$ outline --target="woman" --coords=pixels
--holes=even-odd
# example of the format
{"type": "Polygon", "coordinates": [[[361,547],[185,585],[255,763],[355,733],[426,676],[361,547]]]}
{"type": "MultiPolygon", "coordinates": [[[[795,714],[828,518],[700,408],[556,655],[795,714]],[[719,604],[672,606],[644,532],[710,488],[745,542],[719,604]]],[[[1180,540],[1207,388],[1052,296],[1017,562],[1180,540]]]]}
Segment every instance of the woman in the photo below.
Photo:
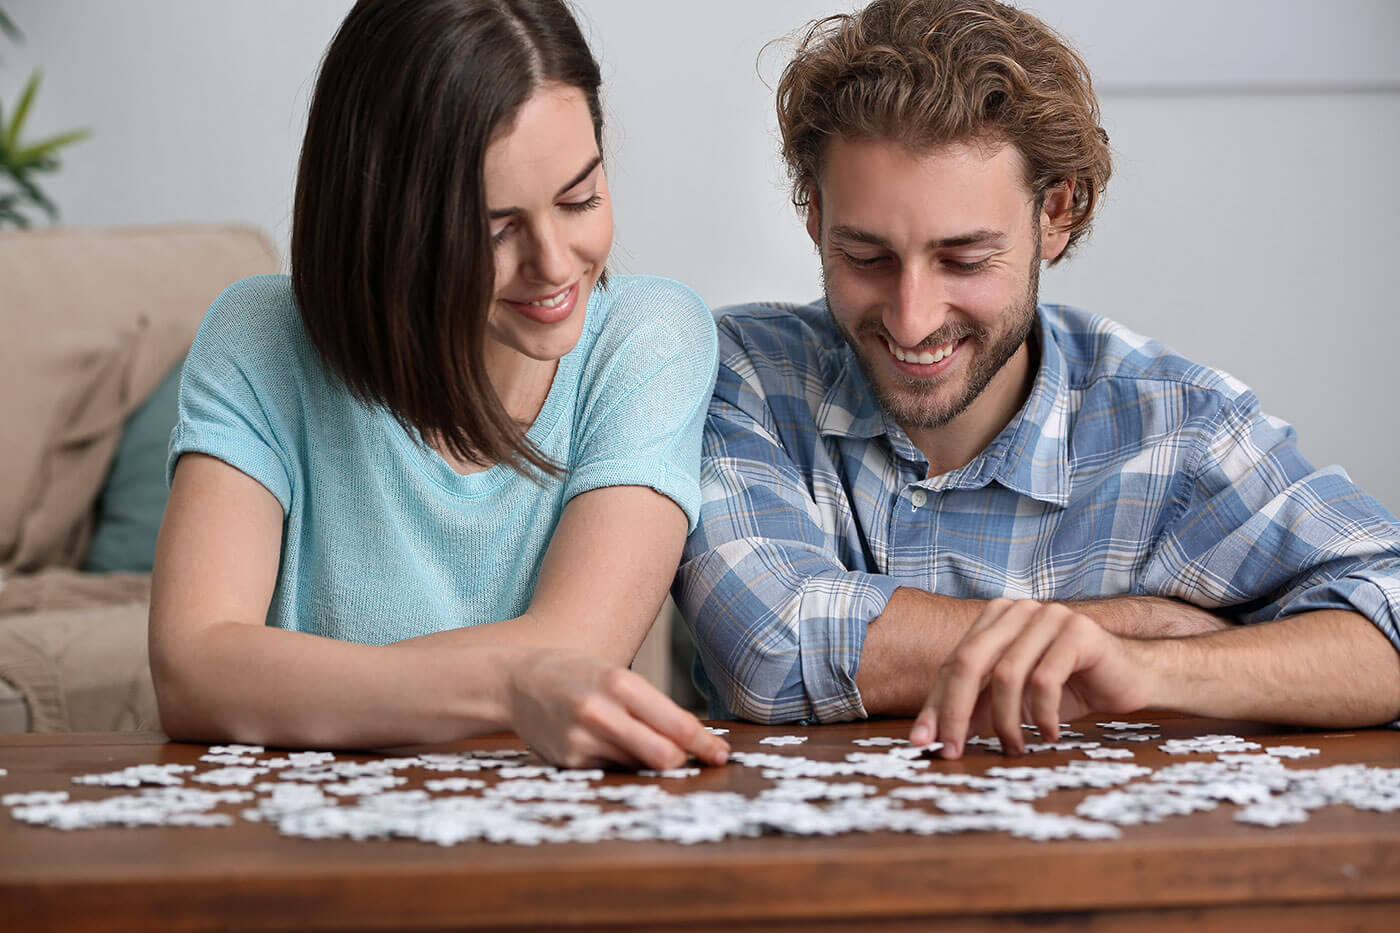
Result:
{"type": "Polygon", "coordinates": [[[714,324],[694,293],[666,280],[604,275],[613,227],[602,158],[598,67],[561,0],[362,0],[351,10],[327,52],[314,94],[297,182],[290,276],[261,276],[234,284],[211,306],[185,366],[169,460],[172,488],[157,550],[149,647],[163,727],[174,738],[320,747],[365,747],[437,741],[511,728],[553,762],[674,767],[691,755],[722,764],[728,746],[626,668],[665,595],[698,505],[699,434],[715,363],[714,324]]]}

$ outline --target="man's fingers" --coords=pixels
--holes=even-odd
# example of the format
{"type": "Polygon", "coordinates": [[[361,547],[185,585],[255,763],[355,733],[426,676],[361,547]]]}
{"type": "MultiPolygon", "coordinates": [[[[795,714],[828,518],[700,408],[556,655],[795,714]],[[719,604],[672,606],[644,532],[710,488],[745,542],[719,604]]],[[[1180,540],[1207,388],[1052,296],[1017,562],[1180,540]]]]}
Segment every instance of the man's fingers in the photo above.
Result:
{"type": "Polygon", "coordinates": [[[694,715],[680,707],[643,678],[630,672],[620,672],[629,675],[619,679],[614,685],[615,694],[634,718],[662,736],[688,756],[693,756],[707,765],[718,766],[727,763],[730,748],[727,742],[708,731],[694,715]]]}
{"type": "MultiPolygon", "coordinates": [[[[1024,751],[1023,714],[1023,698],[1028,679],[1049,645],[1060,635],[1062,619],[1070,612],[1063,605],[1046,604],[1030,614],[1019,634],[1006,649],[993,669],[989,685],[993,724],[1005,752],[1019,755],[1024,751]]],[[[1058,728],[1058,718],[1051,733],[1041,733],[1049,740],[1055,740],[1058,728]]]]}
{"type": "Polygon", "coordinates": [[[1047,648],[1030,676],[1029,687],[1030,703],[1036,724],[1040,726],[1043,736],[1047,728],[1053,728],[1057,733],[1061,715],[1061,703],[1064,687],[1080,666],[1081,645],[1074,637],[1065,637],[1055,641],[1047,648]]]}
{"type": "Polygon", "coordinates": [[[1034,601],[1009,602],[995,599],[978,619],[986,625],[962,641],[945,664],[941,696],[937,698],[937,735],[944,744],[942,752],[945,758],[959,758],[977,698],[985,687],[992,668],[999,660],[1007,647],[1020,632],[1029,616],[1041,607],[1034,601]],[[1001,610],[1000,616],[992,617],[994,606],[1001,610]]]}

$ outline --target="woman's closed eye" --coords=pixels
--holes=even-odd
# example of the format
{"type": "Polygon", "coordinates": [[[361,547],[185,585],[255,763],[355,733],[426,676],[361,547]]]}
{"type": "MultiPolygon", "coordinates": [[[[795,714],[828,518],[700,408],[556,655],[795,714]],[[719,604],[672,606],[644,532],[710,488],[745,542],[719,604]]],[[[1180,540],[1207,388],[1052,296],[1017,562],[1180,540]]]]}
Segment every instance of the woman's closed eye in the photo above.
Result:
{"type": "Polygon", "coordinates": [[[602,196],[600,192],[596,192],[585,199],[580,201],[564,202],[559,205],[563,210],[573,213],[582,213],[597,208],[602,202],[602,196]]]}

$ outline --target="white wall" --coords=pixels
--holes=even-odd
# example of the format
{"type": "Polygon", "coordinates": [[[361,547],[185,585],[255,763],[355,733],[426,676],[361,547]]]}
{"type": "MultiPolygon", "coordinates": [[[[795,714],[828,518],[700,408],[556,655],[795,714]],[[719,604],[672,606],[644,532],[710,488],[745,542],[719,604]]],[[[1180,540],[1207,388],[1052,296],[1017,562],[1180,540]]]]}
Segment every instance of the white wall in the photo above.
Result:
{"type": "MultiPolygon", "coordinates": [[[[1043,279],[1043,295],[1115,317],[1253,385],[1270,411],[1297,424],[1305,450],[1318,462],[1339,462],[1393,510],[1400,509],[1400,420],[1393,355],[1400,347],[1400,323],[1390,289],[1400,213],[1400,55],[1400,5],[1389,0],[1176,0],[1170,4],[1097,0],[1042,0],[1033,7],[1076,42],[1094,71],[1117,163],[1096,233],[1075,258],[1043,279]]],[[[91,125],[96,137],[71,151],[50,187],[70,224],[236,219],[262,225],[285,247],[296,154],[314,69],[349,0],[0,0],[28,38],[19,48],[0,42],[0,99],[10,106],[32,65],[47,69],[31,132],[91,125]]],[[[816,260],[788,200],[776,150],[770,86],[785,60],[780,46],[759,57],[763,45],[816,16],[853,6],[848,0],[575,0],[604,65],[610,122],[610,170],[618,214],[617,269],[667,274],[689,282],[715,306],[758,297],[807,300],[817,292],[816,260]]]]}

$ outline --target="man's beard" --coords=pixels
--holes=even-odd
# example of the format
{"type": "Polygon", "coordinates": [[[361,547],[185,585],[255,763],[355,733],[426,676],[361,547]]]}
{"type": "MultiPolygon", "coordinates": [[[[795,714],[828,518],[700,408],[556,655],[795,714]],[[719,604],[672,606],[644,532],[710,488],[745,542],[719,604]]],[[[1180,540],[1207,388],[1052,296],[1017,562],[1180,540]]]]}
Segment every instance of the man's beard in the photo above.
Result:
{"type": "MultiPolygon", "coordinates": [[[[963,348],[975,343],[976,349],[963,392],[949,401],[939,402],[938,393],[947,384],[941,379],[927,380],[896,374],[890,377],[887,366],[878,366],[867,354],[871,352],[869,343],[862,343],[859,338],[873,336],[883,346],[886,332],[878,320],[861,323],[858,334],[848,331],[837,316],[832,315],[838,330],[851,348],[882,410],[902,428],[935,429],[949,424],[966,410],[1026,341],[1034,325],[1037,304],[1040,257],[1040,235],[1037,229],[1035,248],[1024,295],[1006,307],[997,317],[1006,329],[998,337],[987,326],[951,320],[912,349],[927,349],[967,338],[963,348]]],[[[829,310],[832,301],[823,275],[823,287],[829,310]]],[[[876,353],[889,351],[877,348],[876,353]]]]}

